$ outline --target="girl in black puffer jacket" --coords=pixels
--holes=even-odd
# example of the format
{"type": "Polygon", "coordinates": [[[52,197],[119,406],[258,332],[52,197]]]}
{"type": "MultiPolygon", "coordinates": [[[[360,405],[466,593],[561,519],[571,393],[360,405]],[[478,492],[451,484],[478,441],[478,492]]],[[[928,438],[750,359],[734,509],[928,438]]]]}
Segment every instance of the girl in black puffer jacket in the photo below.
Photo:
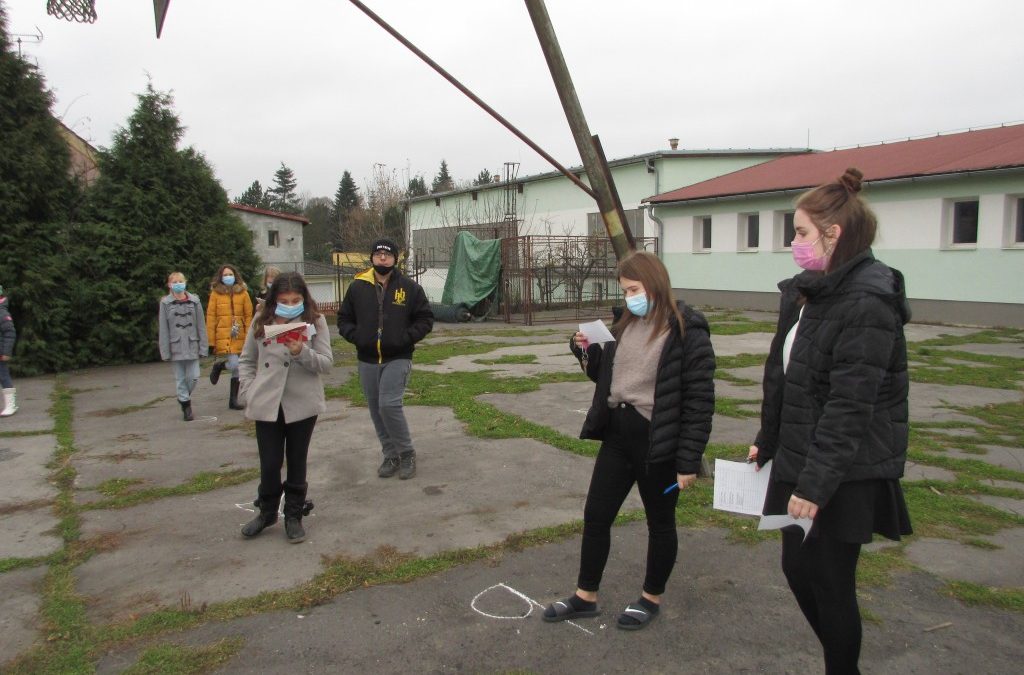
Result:
{"type": "Polygon", "coordinates": [[[714,355],[706,321],[699,312],[673,300],[667,270],[655,255],[641,251],[622,260],[618,272],[628,308],[611,327],[617,342],[589,345],[583,333],[576,333],[570,345],[589,377],[597,383],[594,398],[580,437],[601,440],[584,511],[584,530],[576,594],[545,608],[544,620],[555,621],[598,615],[597,594],[610,547],[610,526],[635,482],[642,498],[649,529],[647,568],[641,597],[619,616],[617,626],[629,630],[644,628],[659,612],[661,597],[677,556],[675,509],[680,492],[694,483],[710,433],[714,404],[714,355]]]}
{"type": "Polygon", "coordinates": [[[895,540],[912,531],[900,484],[908,445],[908,389],[907,356],[903,325],[910,319],[902,275],[874,258],[870,248],[876,233],[875,216],[859,197],[862,173],[850,168],[841,178],[802,195],[796,205],[793,256],[805,271],[779,285],[782,295],[778,327],[765,368],[761,429],[748,457],[760,466],[773,459],[770,484],[763,512],[815,520],[806,542],[799,528],[783,529],[782,568],[803,613],[823,645],[827,673],[857,673],[862,626],[856,599],[856,567],[861,545],[870,542],[874,532],[895,540]]]}

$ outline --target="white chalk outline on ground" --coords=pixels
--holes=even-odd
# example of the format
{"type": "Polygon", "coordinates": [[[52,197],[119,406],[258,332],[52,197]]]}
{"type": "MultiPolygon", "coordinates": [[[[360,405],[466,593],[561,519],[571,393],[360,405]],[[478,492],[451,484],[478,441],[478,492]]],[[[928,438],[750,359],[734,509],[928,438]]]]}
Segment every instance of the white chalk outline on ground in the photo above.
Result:
{"type": "MultiPolygon", "coordinates": [[[[532,613],[534,606],[544,609],[544,606],[521,592],[511,587],[504,583],[500,582],[479,592],[472,600],[470,604],[471,609],[484,617],[501,620],[522,620],[528,618],[532,613]],[[488,592],[497,588],[502,588],[527,602],[529,609],[526,614],[519,616],[502,616],[490,614],[476,607],[476,603],[479,598],[488,592]]],[[[565,622],[592,636],[593,632],[570,620],[565,622]]]]}
{"type": "Polygon", "coordinates": [[[194,421],[205,422],[216,422],[219,418],[216,416],[198,416],[194,418],[194,421]]]}

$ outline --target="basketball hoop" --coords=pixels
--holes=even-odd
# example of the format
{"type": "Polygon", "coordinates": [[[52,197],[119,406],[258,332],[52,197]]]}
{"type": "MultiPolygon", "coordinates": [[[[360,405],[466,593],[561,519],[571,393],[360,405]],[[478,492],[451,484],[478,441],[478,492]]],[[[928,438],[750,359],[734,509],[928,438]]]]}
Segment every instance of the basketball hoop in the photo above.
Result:
{"type": "Polygon", "coordinates": [[[58,18],[78,22],[93,23],[97,20],[97,16],[94,4],[94,0],[47,0],[47,13],[58,18]]]}

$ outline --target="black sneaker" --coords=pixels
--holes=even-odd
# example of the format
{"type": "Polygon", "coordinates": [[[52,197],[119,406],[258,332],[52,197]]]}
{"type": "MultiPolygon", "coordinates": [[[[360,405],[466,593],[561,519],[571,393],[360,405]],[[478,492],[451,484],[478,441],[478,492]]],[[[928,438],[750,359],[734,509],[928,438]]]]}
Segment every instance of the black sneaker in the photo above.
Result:
{"type": "Polygon", "coordinates": [[[399,458],[395,457],[385,457],[378,470],[378,476],[381,478],[388,478],[393,476],[399,471],[399,458]]]}
{"type": "Polygon", "coordinates": [[[399,478],[402,480],[410,479],[415,475],[416,471],[415,453],[408,453],[400,457],[399,478]]]}

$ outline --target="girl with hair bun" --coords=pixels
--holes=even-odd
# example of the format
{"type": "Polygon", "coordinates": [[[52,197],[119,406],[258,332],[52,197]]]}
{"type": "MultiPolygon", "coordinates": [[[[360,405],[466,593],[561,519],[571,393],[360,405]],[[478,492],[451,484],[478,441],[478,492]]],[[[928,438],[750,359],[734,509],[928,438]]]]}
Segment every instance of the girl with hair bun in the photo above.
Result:
{"type": "Polygon", "coordinates": [[[803,614],[823,646],[826,674],[856,673],[861,643],[861,621],[856,595],[856,569],[861,545],[871,542],[874,532],[893,540],[913,532],[901,487],[908,444],[908,389],[907,353],[903,327],[910,317],[902,273],[875,259],[871,249],[877,227],[875,215],[859,195],[863,174],[851,167],[839,178],[805,193],[796,201],[793,259],[804,271],[778,285],[782,293],[778,324],[764,371],[761,428],[747,458],[762,467],[773,459],[763,514],[813,519],[807,538],[798,526],[782,530],[782,569],[803,614]]]}

